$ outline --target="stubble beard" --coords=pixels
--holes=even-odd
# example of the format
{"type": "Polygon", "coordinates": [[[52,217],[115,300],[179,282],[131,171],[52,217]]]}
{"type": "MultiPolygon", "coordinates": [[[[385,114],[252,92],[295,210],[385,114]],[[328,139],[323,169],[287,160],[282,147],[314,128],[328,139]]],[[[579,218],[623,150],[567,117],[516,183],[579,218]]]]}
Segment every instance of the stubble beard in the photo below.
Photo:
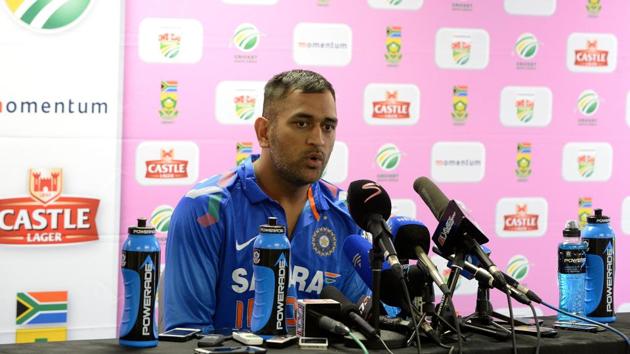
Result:
{"type": "Polygon", "coordinates": [[[276,171],[281,178],[293,185],[298,187],[312,184],[320,179],[329,159],[326,157],[321,169],[315,178],[308,177],[301,171],[309,168],[305,167],[301,168],[295,165],[300,162],[300,160],[295,164],[291,164],[287,159],[283,150],[274,143],[272,143],[269,148],[271,160],[276,171]]]}

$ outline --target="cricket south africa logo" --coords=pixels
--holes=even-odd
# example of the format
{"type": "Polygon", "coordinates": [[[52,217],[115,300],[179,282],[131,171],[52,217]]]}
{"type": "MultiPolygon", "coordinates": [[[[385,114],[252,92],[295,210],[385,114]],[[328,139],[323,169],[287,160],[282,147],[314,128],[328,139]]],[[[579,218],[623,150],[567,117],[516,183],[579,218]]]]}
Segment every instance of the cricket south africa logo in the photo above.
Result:
{"type": "Polygon", "coordinates": [[[90,4],[90,0],[59,0],[55,1],[47,0],[4,0],[5,4],[16,20],[20,21],[23,24],[32,29],[46,31],[61,30],[76,22],[86,11],[90,4]]]}
{"type": "Polygon", "coordinates": [[[401,157],[401,153],[395,144],[385,144],[379,148],[378,153],[377,151],[376,161],[380,168],[386,171],[390,171],[396,169],[400,162],[401,157]]]}
{"type": "Polygon", "coordinates": [[[520,35],[516,42],[515,47],[515,51],[520,58],[527,60],[534,58],[537,52],[538,48],[538,40],[533,34],[529,33],[525,33],[520,35]]]}
{"type": "Polygon", "coordinates": [[[236,28],[233,35],[233,43],[236,45],[238,49],[244,52],[249,52],[254,50],[257,46],[259,42],[260,34],[257,28],[252,24],[247,23],[243,23],[236,28]]]}

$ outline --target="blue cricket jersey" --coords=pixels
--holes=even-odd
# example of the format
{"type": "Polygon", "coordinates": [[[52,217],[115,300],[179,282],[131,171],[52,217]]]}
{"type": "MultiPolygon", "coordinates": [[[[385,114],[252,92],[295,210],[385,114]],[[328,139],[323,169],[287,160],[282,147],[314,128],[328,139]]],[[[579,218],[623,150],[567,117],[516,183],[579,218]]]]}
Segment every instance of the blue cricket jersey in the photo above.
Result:
{"type": "MultiPolygon", "coordinates": [[[[275,216],[280,224],[286,225],[286,217],[280,204],[268,197],[257,184],[252,163],[258,156],[253,156],[235,169],[225,174],[214,176],[199,183],[183,197],[175,209],[170,222],[166,247],[166,262],[164,280],[164,316],[166,329],[177,327],[195,327],[207,332],[215,328],[249,328],[254,300],[254,286],[252,256],[254,239],[259,233],[259,225],[267,223],[268,217],[275,216]]],[[[350,216],[344,202],[339,200],[338,188],[320,179],[309,187],[307,201],[295,226],[291,240],[291,282],[297,292],[297,298],[317,298],[325,285],[332,285],[340,289],[351,301],[356,302],[360,296],[371,293],[343,252],[343,244],[347,236],[361,232],[350,216]]],[[[287,311],[288,325],[294,325],[293,311],[287,311]]]]}

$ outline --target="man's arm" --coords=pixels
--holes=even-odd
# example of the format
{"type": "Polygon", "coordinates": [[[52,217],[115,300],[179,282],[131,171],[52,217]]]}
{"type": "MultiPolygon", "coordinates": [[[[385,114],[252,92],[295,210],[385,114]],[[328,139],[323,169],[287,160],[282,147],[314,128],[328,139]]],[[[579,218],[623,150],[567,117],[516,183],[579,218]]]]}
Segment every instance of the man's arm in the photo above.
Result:
{"type": "Polygon", "coordinates": [[[212,222],[217,220],[209,214],[208,205],[208,194],[194,198],[184,196],[174,211],[170,222],[166,248],[166,255],[164,309],[165,328],[170,329],[176,327],[187,327],[200,328],[206,333],[214,328],[213,322],[216,302],[216,285],[218,277],[219,265],[222,258],[221,252],[224,236],[224,224],[212,222]]]}

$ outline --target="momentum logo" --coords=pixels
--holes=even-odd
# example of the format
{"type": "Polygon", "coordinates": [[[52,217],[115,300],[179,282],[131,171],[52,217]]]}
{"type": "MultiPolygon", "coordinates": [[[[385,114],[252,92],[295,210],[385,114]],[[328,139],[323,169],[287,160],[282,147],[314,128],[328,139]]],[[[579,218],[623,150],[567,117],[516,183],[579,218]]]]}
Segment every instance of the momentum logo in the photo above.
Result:
{"type": "Polygon", "coordinates": [[[90,0],[63,0],[59,1],[43,0],[4,0],[6,5],[15,18],[28,27],[32,29],[41,30],[57,30],[62,29],[77,21],[83,15],[90,4],[90,0]]]}
{"type": "Polygon", "coordinates": [[[85,114],[88,115],[104,115],[108,113],[108,103],[95,101],[79,100],[69,98],[65,99],[48,100],[46,99],[18,99],[0,100],[0,115],[13,114],[19,115],[22,114],[39,114],[43,115],[52,114],[79,115],[85,114]]]}

